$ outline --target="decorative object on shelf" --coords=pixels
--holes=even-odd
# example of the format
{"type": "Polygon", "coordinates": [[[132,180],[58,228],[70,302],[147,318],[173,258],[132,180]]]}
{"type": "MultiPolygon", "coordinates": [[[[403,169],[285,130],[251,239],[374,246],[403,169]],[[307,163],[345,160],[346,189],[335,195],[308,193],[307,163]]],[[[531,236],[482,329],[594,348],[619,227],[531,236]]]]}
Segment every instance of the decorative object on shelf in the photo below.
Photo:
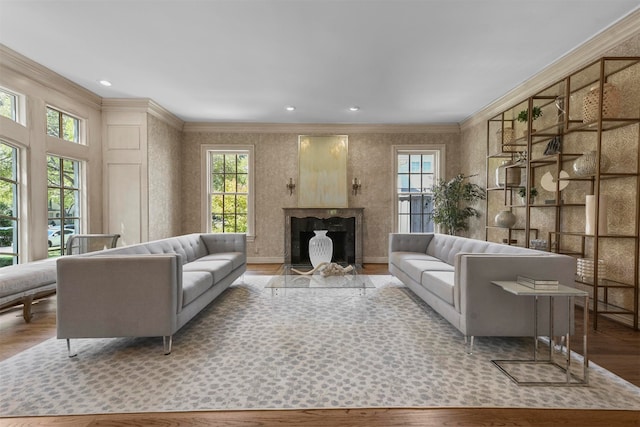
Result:
{"type": "MultiPolygon", "coordinates": [[[[573,170],[577,176],[590,176],[595,175],[596,171],[597,161],[597,155],[596,151],[588,151],[583,153],[583,155],[576,159],[573,164],[573,170]]],[[[610,166],[610,162],[608,158],[603,154],[601,154],[600,159],[600,172],[606,172],[610,166]]]]}
{"type": "Polygon", "coordinates": [[[292,195],[296,185],[295,184],[293,181],[293,178],[289,178],[289,182],[287,184],[287,188],[290,192],[290,196],[292,195]]]}
{"type": "Polygon", "coordinates": [[[311,263],[314,268],[322,263],[330,263],[333,252],[333,243],[330,237],[327,236],[328,230],[314,230],[315,235],[309,241],[309,255],[311,263]]]}
{"type": "MultiPolygon", "coordinates": [[[[595,264],[594,259],[588,258],[578,258],[577,261],[577,275],[584,281],[593,281],[594,274],[595,270],[595,264]]],[[[598,259],[598,269],[597,271],[599,280],[606,278],[606,267],[605,263],[603,259],[598,259]]]]}
{"type": "Polygon", "coordinates": [[[496,226],[504,228],[510,228],[514,226],[517,220],[516,216],[509,210],[502,210],[495,216],[494,220],[496,226]]]}
{"type": "Polygon", "coordinates": [[[544,239],[534,239],[530,240],[530,248],[538,250],[546,251],[548,247],[548,241],[544,239]]]}
{"type": "Polygon", "coordinates": [[[522,163],[526,163],[528,158],[528,153],[525,149],[524,151],[518,152],[516,153],[515,158],[515,163],[518,164],[522,163]]]}
{"type": "Polygon", "coordinates": [[[496,170],[496,186],[499,187],[511,187],[520,185],[521,179],[521,173],[520,168],[516,168],[508,167],[514,165],[513,161],[509,160],[504,160],[496,170]]]}
{"type": "MultiPolygon", "coordinates": [[[[538,194],[538,192],[536,188],[535,187],[531,187],[529,194],[529,204],[533,204],[535,198],[538,194]]],[[[523,202],[525,205],[524,200],[525,202],[527,196],[526,191],[526,187],[520,187],[518,190],[518,194],[521,198],[523,202]]]]}
{"type": "MultiPolygon", "coordinates": [[[[590,235],[595,235],[596,219],[596,199],[594,195],[586,195],[585,212],[586,212],[585,229],[585,234],[590,235]]],[[[601,195],[599,200],[598,219],[598,235],[603,235],[607,234],[607,200],[605,195],[601,195]]]]}
{"type": "MultiPolygon", "coordinates": [[[[517,117],[516,116],[516,120],[520,122],[527,123],[528,119],[528,110],[526,109],[521,111],[520,111],[517,117]]],[[[542,115],[542,110],[539,106],[534,106],[532,110],[532,120],[535,120],[534,121],[542,115]]],[[[523,132],[523,136],[527,136],[528,132],[527,128],[523,132]]],[[[532,133],[535,133],[536,129],[532,129],[532,133]]]]}
{"type": "Polygon", "coordinates": [[[544,155],[553,155],[561,152],[561,150],[562,140],[560,136],[555,136],[547,145],[544,151],[544,155]]]}
{"type": "Polygon", "coordinates": [[[569,178],[569,174],[565,171],[561,169],[560,176],[560,180],[558,184],[558,188],[556,186],[556,181],[553,175],[548,171],[542,176],[541,181],[541,187],[545,190],[551,192],[555,192],[557,189],[560,191],[564,190],[568,185],[570,181],[564,180],[569,178]]]}
{"type": "Polygon", "coordinates": [[[476,184],[463,181],[476,175],[466,176],[459,174],[449,181],[441,179],[432,186],[433,198],[433,211],[427,215],[433,220],[435,224],[442,225],[445,233],[452,235],[459,231],[468,229],[467,219],[470,217],[479,217],[481,212],[467,205],[486,198],[486,191],[476,184]]]}
{"type": "MultiPolygon", "coordinates": [[[[616,86],[610,83],[604,83],[603,88],[603,100],[602,107],[603,119],[614,118],[618,115],[620,108],[620,91],[616,86]]],[[[584,98],[583,111],[583,123],[589,123],[598,120],[599,116],[600,104],[599,100],[600,94],[600,86],[594,86],[584,98]]]]}
{"type": "Polygon", "coordinates": [[[496,133],[498,142],[501,144],[503,152],[507,152],[514,151],[514,148],[507,145],[510,144],[514,141],[515,137],[515,132],[513,128],[508,127],[504,127],[504,129],[499,129],[496,133]]]}
{"type": "Polygon", "coordinates": [[[357,178],[353,178],[352,183],[352,187],[353,195],[357,195],[357,194],[361,187],[361,181],[357,178]]]}

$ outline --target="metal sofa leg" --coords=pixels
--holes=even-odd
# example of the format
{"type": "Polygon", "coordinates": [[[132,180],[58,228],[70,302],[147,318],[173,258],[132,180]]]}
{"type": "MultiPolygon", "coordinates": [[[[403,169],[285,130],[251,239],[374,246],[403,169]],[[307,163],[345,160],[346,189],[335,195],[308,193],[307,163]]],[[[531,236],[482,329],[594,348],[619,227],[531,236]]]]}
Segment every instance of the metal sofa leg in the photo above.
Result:
{"type": "Polygon", "coordinates": [[[472,353],[473,355],[474,336],[466,336],[466,334],[464,338],[465,342],[465,346],[466,345],[468,344],[467,349],[467,354],[471,355],[472,353]]]}
{"type": "Polygon", "coordinates": [[[72,352],[70,339],[66,339],[67,344],[68,356],[70,358],[77,356],[77,354],[76,352],[72,352]]]}
{"type": "Polygon", "coordinates": [[[172,336],[163,336],[163,341],[164,353],[165,355],[169,355],[171,353],[172,345],[172,336]]]}

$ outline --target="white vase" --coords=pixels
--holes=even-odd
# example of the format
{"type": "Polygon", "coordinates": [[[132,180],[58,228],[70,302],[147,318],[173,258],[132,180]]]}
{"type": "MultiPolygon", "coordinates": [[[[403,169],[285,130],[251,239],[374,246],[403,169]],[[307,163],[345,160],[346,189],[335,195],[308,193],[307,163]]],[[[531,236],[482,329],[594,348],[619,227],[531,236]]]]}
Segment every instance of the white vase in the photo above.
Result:
{"type": "MultiPolygon", "coordinates": [[[[595,235],[595,212],[596,200],[594,195],[587,195],[585,207],[586,214],[585,227],[585,234],[590,235],[595,235]]],[[[601,196],[599,204],[598,227],[598,234],[600,235],[607,234],[607,204],[605,196],[601,196]]]]}
{"type": "Polygon", "coordinates": [[[309,241],[309,255],[311,263],[314,268],[318,265],[324,262],[329,263],[331,262],[333,250],[333,243],[330,237],[326,235],[328,230],[314,230],[315,235],[309,241]]]}

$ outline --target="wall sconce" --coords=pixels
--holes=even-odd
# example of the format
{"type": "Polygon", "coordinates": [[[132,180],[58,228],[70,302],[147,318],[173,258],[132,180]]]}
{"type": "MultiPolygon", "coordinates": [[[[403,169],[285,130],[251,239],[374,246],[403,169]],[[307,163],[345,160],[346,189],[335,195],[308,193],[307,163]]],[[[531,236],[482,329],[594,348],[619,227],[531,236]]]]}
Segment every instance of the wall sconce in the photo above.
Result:
{"type": "Polygon", "coordinates": [[[290,197],[293,193],[293,189],[294,190],[296,186],[292,178],[289,178],[289,182],[287,183],[287,187],[290,192],[290,197]]]}
{"type": "Polygon", "coordinates": [[[356,178],[353,178],[352,185],[353,194],[356,195],[357,195],[358,191],[361,187],[361,181],[356,178]]]}

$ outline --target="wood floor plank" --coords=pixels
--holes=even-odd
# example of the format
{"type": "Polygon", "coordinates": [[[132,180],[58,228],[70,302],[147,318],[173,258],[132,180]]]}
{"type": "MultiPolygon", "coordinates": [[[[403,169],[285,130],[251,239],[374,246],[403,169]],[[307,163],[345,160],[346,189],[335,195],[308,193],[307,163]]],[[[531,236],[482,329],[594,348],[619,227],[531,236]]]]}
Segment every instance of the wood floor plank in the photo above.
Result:
{"type": "MultiPolygon", "coordinates": [[[[558,410],[475,408],[382,409],[319,410],[227,411],[172,413],[120,414],[75,416],[0,418],[0,427],[11,426],[67,426],[71,427],[98,426],[276,426],[280,427],[299,426],[303,427],[328,426],[344,427],[349,426],[385,427],[402,426],[575,426],[640,426],[640,411],[558,410]]],[[[600,318],[598,331],[590,331],[589,350],[591,360],[640,387],[640,331],[636,331],[605,318],[600,318]]],[[[22,309],[17,307],[3,311],[0,315],[0,360],[3,360],[55,336],[56,300],[54,296],[40,301],[34,307],[34,318],[28,325],[22,318],[22,309]]],[[[276,264],[250,264],[246,275],[276,275],[282,265],[276,264]]],[[[365,264],[363,274],[388,274],[387,264],[365,264]]],[[[576,330],[582,330],[582,314],[580,309],[576,307],[576,330]]]]}

